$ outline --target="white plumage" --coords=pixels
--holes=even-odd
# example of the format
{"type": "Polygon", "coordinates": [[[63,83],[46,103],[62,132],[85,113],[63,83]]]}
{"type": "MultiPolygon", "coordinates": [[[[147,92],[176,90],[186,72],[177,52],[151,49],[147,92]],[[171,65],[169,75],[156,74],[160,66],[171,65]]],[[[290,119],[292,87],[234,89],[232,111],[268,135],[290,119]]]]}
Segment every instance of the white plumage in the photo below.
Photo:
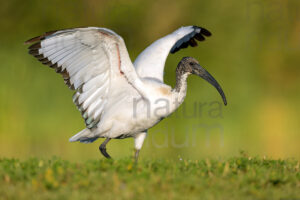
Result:
{"type": "Polygon", "coordinates": [[[138,56],[134,62],[134,65],[140,77],[150,77],[155,78],[163,82],[163,73],[166,60],[172,48],[179,40],[179,44],[176,45],[179,46],[184,42],[189,41],[193,36],[189,37],[185,37],[192,33],[196,32],[200,32],[201,28],[197,29],[193,26],[188,26],[186,27],[182,27],[170,34],[156,41],[149,46],[141,53],[138,56]]]}
{"type": "Polygon", "coordinates": [[[122,38],[114,32],[108,29],[93,27],[69,29],[58,31],[50,32],[38,37],[28,40],[26,43],[36,42],[29,47],[29,53],[35,56],[44,64],[48,65],[56,70],[56,72],[61,73],[66,83],[71,89],[75,90],[73,101],[81,113],[85,121],[87,128],[70,138],[71,142],[77,141],[88,143],[102,137],[107,138],[104,143],[100,147],[101,152],[107,157],[109,157],[105,150],[105,146],[108,141],[113,138],[118,138],[135,137],[136,158],[146,136],[148,129],[173,112],[183,102],[186,92],[186,81],[187,75],[194,72],[188,71],[179,77],[178,82],[178,88],[173,89],[169,86],[163,83],[163,72],[166,59],[169,53],[173,53],[189,45],[196,46],[195,39],[204,40],[203,35],[210,36],[210,33],[205,29],[194,26],[189,26],[180,28],[174,32],[158,40],[144,50],[137,58],[133,65],[130,59],[124,42],[122,38]],[[164,102],[158,102],[163,99],[169,102],[179,101],[177,104],[170,104],[167,110],[163,111],[158,109],[164,105],[164,102]]]}

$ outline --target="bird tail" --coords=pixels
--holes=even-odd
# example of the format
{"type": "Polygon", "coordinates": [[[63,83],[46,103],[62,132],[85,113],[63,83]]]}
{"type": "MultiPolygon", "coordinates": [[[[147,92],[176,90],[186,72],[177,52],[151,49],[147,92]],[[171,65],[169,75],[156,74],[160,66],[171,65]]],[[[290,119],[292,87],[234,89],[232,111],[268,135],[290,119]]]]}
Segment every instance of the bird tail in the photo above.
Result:
{"type": "Polygon", "coordinates": [[[70,142],[74,142],[78,141],[82,143],[89,143],[93,142],[99,138],[97,137],[95,137],[93,133],[92,133],[90,129],[86,128],[84,129],[70,138],[69,141],[70,142]]]}

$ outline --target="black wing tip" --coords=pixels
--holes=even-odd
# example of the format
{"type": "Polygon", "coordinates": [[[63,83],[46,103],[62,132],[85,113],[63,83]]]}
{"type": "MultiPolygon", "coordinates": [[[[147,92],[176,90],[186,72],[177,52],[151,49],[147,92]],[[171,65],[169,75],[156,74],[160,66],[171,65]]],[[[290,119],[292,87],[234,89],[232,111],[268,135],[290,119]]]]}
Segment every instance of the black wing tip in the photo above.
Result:
{"type": "Polygon", "coordinates": [[[201,31],[202,34],[208,37],[212,35],[212,33],[206,29],[204,28],[202,28],[201,31]]]}
{"type": "Polygon", "coordinates": [[[181,45],[180,46],[176,46],[176,43],[175,45],[170,51],[170,53],[174,54],[175,53],[181,49],[186,48],[189,46],[194,47],[198,46],[196,41],[200,41],[200,42],[205,40],[205,38],[204,36],[208,37],[212,35],[211,32],[204,28],[197,26],[192,26],[194,30],[192,34],[193,34],[190,39],[191,40],[181,43],[181,45]]]}
{"type": "Polygon", "coordinates": [[[38,49],[29,49],[28,53],[34,56],[39,56],[40,54],[38,49]]]}
{"type": "Polygon", "coordinates": [[[206,38],[202,35],[200,34],[202,33],[199,33],[194,36],[198,41],[204,41],[205,39],[206,38]]]}
{"type": "Polygon", "coordinates": [[[30,44],[34,42],[38,42],[44,39],[46,38],[44,37],[46,37],[53,34],[54,33],[58,31],[56,30],[54,31],[50,31],[46,32],[43,34],[39,36],[34,37],[24,42],[25,45],[30,44]]]}
{"type": "Polygon", "coordinates": [[[178,50],[174,49],[171,49],[170,53],[174,54],[175,53],[179,50],[177,49],[178,50]]]}
{"type": "Polygon", "coordinates": [[[208,37],[212,35],[212,33],[208,30],[202,27],[196,26],[194,25],[193,27],[195,30],[200,29],[200,33],[203,34],[203,35],[208,37]]]}
{"type": "Polygon", "coordinates": [[[24,44],[25,45],[31,44],[32,43],[36,41],[40,41],[39,40],[41,36],[37,36],[37,37],[32,38],[25,41],[24,44]]]}
{"type": "Polygon", "coordinates": [[[39,42],[37,42],[28,47],[28,49],[32,50],[33,49],[40,49],[41,47],[41,43],[39,42]]]}
{"type": "Polygon", "coordinates": [[[35,57],[35,58],[43,64],[49,66],[49,67],[54,69],[56,73],[60,73],[63,77],[65,83],[71,90],[75,90],[75,88],[74,84],[71,83],[70,78],[69,72],[66,69],[62,70],[62,66],[60,66],[56,63],[52,63],[52,61],[51,61],[41,53],[40,54],[39,50],[41,47],[41,41],[45,39],[48,36],[58,31],[51,31],[43,34],[43,35],[32,38],[24,42],[24,44],[32,44],[32,45],[28,47],[28,53],[35,57]]]}

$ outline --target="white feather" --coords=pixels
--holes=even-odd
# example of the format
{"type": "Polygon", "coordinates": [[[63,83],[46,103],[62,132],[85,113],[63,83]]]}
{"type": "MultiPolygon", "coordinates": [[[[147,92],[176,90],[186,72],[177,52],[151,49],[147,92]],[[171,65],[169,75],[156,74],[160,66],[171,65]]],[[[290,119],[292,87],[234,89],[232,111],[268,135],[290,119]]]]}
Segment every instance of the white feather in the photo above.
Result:
{"type": "Polygon", "coordinates": [[[193,30],[192,26],[188,26],[186,27],[182,27],[178,29],[172,33],[156,41],[149,46],[143,51],[140,53],[134,62],[134,65],[137,72],[140,77],[149,77],[154,78],[163,82],[163,74],[165,63],[170,51],[173,46],[179,39],[192,32],[193,30]]]}

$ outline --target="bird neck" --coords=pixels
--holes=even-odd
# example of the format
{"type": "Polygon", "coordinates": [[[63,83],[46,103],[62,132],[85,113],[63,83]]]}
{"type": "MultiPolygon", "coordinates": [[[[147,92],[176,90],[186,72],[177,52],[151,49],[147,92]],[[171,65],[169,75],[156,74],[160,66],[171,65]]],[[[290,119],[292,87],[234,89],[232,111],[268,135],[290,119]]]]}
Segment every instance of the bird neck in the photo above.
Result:
{"type": "Polygon", "coordinates": [[[182,103],[186,95],[187,87],[187,78],[189,75],[189,73],[185,72],[184,73],[181,71],[177,70],[176,73],[176,83],[174,88],[173,91],[174,96],[178,104],[178,106],[182,103]]]}

